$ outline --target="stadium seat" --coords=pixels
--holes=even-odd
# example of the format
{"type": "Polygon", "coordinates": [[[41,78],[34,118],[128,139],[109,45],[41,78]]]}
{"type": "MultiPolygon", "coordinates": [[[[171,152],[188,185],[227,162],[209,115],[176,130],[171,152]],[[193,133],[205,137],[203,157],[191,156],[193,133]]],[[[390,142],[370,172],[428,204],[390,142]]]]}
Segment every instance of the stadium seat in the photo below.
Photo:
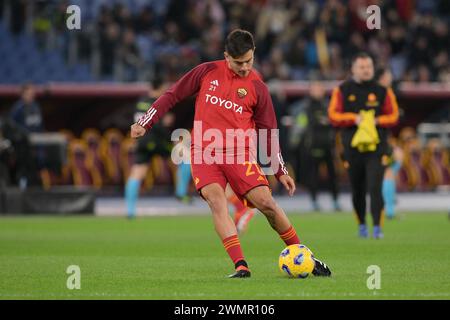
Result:
{"type": "Polygon", "coordinates": [[[121,146],[123,139],[123,135],[118,129],[112,128],[105,131],[102,137],[100,145],[100,151],[103,163],[106,169],[107,181],[108,184],[117,185],[121,185],[123,182],[123,177],[121,165],[121,146]]]}
{"type": "Polygon", "coordinates": [[[72,81],[77,82],[88,82],[93,80],[88,67],[86,64],[78,64],[69,69],[69,71],[70,77],[72,81]]]}
{"type": "Polygon", "coordinates": [[[84,141],[79,139],[73,139],[69,144],[68,156],[69,167],[71,179],[75,186],[93,186],[97,188],[101,188],[102,184],[101,178],[99,174],[95,169],[93,164],[93,160],[88,151],[88,147],[84,141]]]}
{"type": "Polygon", "coordinates": [[[426,164],[423,157],[423,152],[418,139],[413,139],[415,140],[410,141],[405,150],[404,167],[406,171],[406,175],[408,179],[408,186],[410,191],[414,190],[419,191],[424,191],[428,190],[432,188],[432,178],[430,174],[426,169],[426,164]]]}
{"type": "Polygon", "coordinates": [[[55,172],[46,168],[40,170],[39,174],[42,182],[43,188],[47,190],[54,186],[60,186],[67,185],[71,184],[70,173],[70,168],[68,165],[64,165],[60,173],[55,172]]]}
{"type": "Polygon", "coordinates": [[[430,177],[430,187],[435,188],[441,185],[449,185],[449,170],[448,163],[446,163],[446,159],[445,150],[442,145],[439,139],[434,138],[429,140],[426,146],[423,151],[422,156],[422,162],[424,166],[428,176],[430,177]]]}
{"type": "Polygon", "coordinates": [[[64,55],[61,50],[40,51],[37,47],[35,39],[32,35],[25,34],[13,35],[2,25],[0,29],[0,70],[7,69],[8,66],[14,66],[13,72],[8,72],[2,73],[3,76],[0,82],[17,84],[29,81],[36,83],[44,83],[50,81],[56,81],[87,82],[93,79],[89,69],[86,65],[77,65],[70,71],[63,57],[64,55]]]}
{"type": "Polygon", "coordinates": [[[442,184],[447,186],[450,185],[450,154],[449,150],[443,149],[443,148],[439,150],[435,150],[433,153],[433,157],[434,157],[437,164],[442,175],[442,184]]]}
{"type": "MultiPolygon", "coordinates": [[[[73,184],[73,178],[71,177],[70,156],[70,147],[67,150],[67,158],[68,160],[66,164],[62,166],[61,172],[57,173],[46,169],[41,170],[40,175],[43,182],[44,188],[48,189],[55,185],[68,185],[73,184]]],[[[74,134],[70,130],[62,129],[58,131],[65,136],[68,147],[75,138],[74,134]]]]}
{"type": "Polygon", "coordinates": [[[102,179],[102,181],[106,181],[107,177],[106,170],[105,166],[103,162],[100,150],[101,136],[100,132],[96,129],[92,128],[84,129],[81,135],[81,139],[85,142],[88,148],[88,152],[89,152],[92,159],[94,168],[98,171],[102,179]]]}

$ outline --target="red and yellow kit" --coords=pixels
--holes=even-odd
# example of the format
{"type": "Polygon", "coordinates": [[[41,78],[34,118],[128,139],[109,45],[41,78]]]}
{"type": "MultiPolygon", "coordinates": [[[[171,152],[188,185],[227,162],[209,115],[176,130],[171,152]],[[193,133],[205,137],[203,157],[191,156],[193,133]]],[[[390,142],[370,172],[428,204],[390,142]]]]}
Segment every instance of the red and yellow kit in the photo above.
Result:
{"type": "MultiPolygon", "coordinates": [[[[277,128],[277,123],[271,98],[268,89],[257,72],[252,70],[247,77],[240,77],[229,68],[225,60],[220,60],[201,64],[186,74],[158,99],[145,114],[138,120],[138,124],[149,129],[171,108],[183,99],[196,94],[194,126],[192,131],[191,154],[192,174],[197,190],[208,184],[215,182],[225,188],[227,181],[240,198],[255,186],[268,184],[266,177],[258,165],[249,154],[250,138],[245,136],[244,158],[239,156],[237,144],[243,142],[236,138],[228,139],[234,130],[253,130],[258,133],[262,129],[272,130],[277,128]],[[215,146],[213,157],[223,159],[219,163],[206,160],[203,157],[212,140],[215,146]],[[228,143],[234,139],[234,145],[228,143]],[[215,141],[221,136],[222,141],[215,141]],[[214,131],[220,135],[210,134],[214,131]],[[225,157],[232,160],[227,161],[225,157]]],[[[279,148],[278,136],[276,136],[276,147],[272,151],[273,143],[267,138],[267,155],[273,155],[270,159],[276,159],[277,164],[272,163],[272,168],[279,168],[274,172],[277,178],[287,173],[279,148]]],[[[269,135],[277,131],[272,131],[269,135]]]]}

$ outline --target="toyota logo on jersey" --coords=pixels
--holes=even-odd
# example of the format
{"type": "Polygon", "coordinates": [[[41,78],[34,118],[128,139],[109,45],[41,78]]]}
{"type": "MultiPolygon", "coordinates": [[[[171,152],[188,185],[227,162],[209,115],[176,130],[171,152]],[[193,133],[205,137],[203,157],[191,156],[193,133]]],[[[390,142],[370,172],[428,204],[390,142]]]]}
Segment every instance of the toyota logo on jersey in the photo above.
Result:
{"type": "Polygon", "coordinates": [[[231,101],[223,99],[219,97],[208,94],[206,94],[206,103],[210,103],[214,105],[218,105],[227,109],[231,110],[231,109],[238,113],[242,114],[243,110],[243,107],[231,101]]]}

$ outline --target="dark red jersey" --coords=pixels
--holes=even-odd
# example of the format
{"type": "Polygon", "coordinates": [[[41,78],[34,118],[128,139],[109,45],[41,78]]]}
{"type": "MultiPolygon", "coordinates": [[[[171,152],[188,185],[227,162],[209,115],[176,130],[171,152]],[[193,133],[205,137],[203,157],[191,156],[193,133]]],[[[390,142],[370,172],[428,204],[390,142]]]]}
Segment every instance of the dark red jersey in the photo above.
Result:
{"type": "MultiPolygon", "coordinates": [[[[223,137],[226,138],[230,129],[241,129],[245,131],[252,128],[258,131],[262,129],[277,129],[277,123],[271,98],[268,89],[257,72],[252,70],[247,77],[240,77],[229,68],[225,60],[220,60],[201,64],[186,74],[158,99],[153,104],[149,110],[138,120],[138,124],[149,129],[170,109],[180,101],[190,96],[197,94],[195,105],[195,113],[192,144],[193,149],[203,150],[208,144],[196,138],[195,131],[204,133],[211,129],[220,131],[223,137]]],[[[279,163],[279,169],[276,174],[277,177],[287,173],[279,148],[278,135],[276,141],[276,158],[279,163]]],[[[267,139],[267,155],[272,155],[270,139],[267,139]]],[[[225,140],[223,142],[223,150],[227,149],[225,140]]]]}

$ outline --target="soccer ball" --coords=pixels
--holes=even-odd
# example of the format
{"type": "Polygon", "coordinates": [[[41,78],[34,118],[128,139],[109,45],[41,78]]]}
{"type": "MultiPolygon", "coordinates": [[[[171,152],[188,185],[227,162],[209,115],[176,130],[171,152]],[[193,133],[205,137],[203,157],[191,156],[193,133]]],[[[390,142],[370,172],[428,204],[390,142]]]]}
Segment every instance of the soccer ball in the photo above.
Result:
{"type": "Polygon", "coordinates": [[[304,245],[299,244],[295,244],[287,247],[280,253],[279,260],[279,268],[281,272],[289,277],[296,278],[305,278],[313,271],[315,264],[313,259],[313,255],[309,248],[304,245]]]}

